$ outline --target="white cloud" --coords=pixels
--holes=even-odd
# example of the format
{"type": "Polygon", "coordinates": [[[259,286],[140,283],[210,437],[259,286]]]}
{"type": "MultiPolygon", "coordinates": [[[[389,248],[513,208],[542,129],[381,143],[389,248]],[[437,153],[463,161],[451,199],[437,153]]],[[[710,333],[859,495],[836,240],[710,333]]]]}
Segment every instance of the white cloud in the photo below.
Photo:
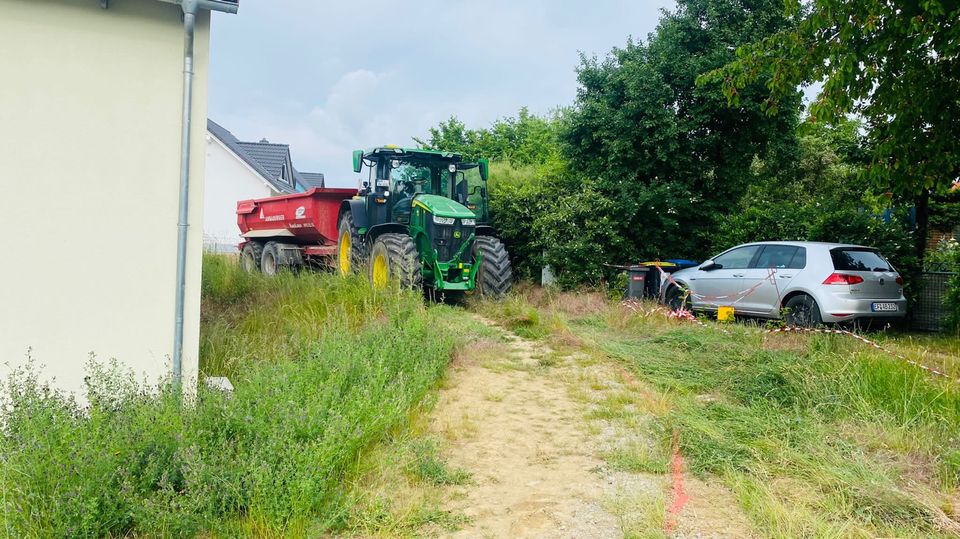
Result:
{"type": "Polygon", "coordinates": [[[408,145],[430,127],[454,114],[472,126],[483,126],[524,106],[541,113],[572,102],[576,91],[575,69],[579,51],[600,54],[626,41],[628,35],[642,37],[654,28],[662,1],[598,0],[588,3],[569,0],[491,0],[481,3],[464,0],[426,0],[402,5],[381,0],[358,0],[348,3],[307,0],[244,0],[239,16],[216,16],[213,25],[210,91],[210,116],[244,139],[266,138],[290,144],[299,169],[324,172],[331,184],[352,185],[351,150],[389,143],[408,145]]]}

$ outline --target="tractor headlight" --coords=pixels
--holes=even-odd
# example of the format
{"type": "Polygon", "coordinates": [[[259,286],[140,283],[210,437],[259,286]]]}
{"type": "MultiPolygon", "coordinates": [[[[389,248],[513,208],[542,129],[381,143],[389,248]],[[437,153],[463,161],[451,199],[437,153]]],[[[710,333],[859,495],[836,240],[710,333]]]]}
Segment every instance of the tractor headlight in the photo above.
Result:
{"type": "Polygon", "coordinates": [[[455,223],[455,219],[450,217],[445,217],[433,216],[433,223],[441,225],[452,225],[455,223]]]}
{"type": "Polygon", "coordinates": [[[462,227],[463,226],[475,226],[476,224],[476,220],[472,218],[465,218],[461,220],[462,227]]]}

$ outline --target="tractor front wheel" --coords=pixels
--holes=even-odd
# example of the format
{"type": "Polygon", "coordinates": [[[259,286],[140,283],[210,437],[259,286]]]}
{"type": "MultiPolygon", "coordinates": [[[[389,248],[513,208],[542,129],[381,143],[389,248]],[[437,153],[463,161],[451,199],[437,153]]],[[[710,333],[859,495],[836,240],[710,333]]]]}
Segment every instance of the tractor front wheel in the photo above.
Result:
{"type": "Polygon", "coordinates": [[[403,288],[420,288],[422,284],[422,276],[420,268],[418,253],[411,237],[405,234],[387,233],[379,236],[373,244],[369,264],[369,276],[374,287],[378,289],[385,289],[393,279],[398,279],[403,288]]]}
{"type": "Polygon", "coordinates": [[[496,298],[504,296],[510,289],[512,285],[512,269],[508,253],[504,245],[499,239],[489,236],[477,236],[473,248],[473,252],[475,259],[478,254],[482,254],[482,259],[476,279],[476,288],[480,295],[496,298]]]}

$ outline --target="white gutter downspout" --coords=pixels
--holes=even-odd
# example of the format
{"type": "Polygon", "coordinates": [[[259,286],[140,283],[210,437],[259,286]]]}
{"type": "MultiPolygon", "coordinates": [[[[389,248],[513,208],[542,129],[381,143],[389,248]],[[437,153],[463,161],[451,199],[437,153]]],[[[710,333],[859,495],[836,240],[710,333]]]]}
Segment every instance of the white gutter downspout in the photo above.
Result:
{"type": "Polygon", "coordinates": [[[175,393],[180,394],[182,390],[182,368],[187,252],[189,204],[189,182],[194,61],[194,37],[197,11],[202,8],[233,13],[237,12],[237,4],[225,3],[214,0],[180,0],[184,18],[184,63],[181,147],[181,160],[179,190],[178,230],[176,283],[174,348],[172,359],[172,375],[175,393]]]}

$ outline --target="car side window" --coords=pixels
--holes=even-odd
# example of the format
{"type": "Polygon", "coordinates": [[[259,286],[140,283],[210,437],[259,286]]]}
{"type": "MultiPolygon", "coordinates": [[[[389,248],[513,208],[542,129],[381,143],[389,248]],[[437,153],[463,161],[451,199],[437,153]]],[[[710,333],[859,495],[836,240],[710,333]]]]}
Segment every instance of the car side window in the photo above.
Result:
{"type": "Polygon", "coordinates": [[[806,265],[806,248],[800,246],[797,251],[793,257],[791,261],[787,266],[787,268],[792,269],[804,269],[806,265]]]}
{"type": "Polygon", "coordinates": [[[719,265],[724,269],[746,269],[750,267],[750,263],[760,248],[761,246],[754,245],[737,248],[727,252],[715,258],[713,262],[719,265]]]}
{"type": "Polygon", "coordinates": [[[783,245],[765,245],[753,267],[767,269],[767,268],[780,269],[790,268],[797,251],[799,247],[783,245]]]}

